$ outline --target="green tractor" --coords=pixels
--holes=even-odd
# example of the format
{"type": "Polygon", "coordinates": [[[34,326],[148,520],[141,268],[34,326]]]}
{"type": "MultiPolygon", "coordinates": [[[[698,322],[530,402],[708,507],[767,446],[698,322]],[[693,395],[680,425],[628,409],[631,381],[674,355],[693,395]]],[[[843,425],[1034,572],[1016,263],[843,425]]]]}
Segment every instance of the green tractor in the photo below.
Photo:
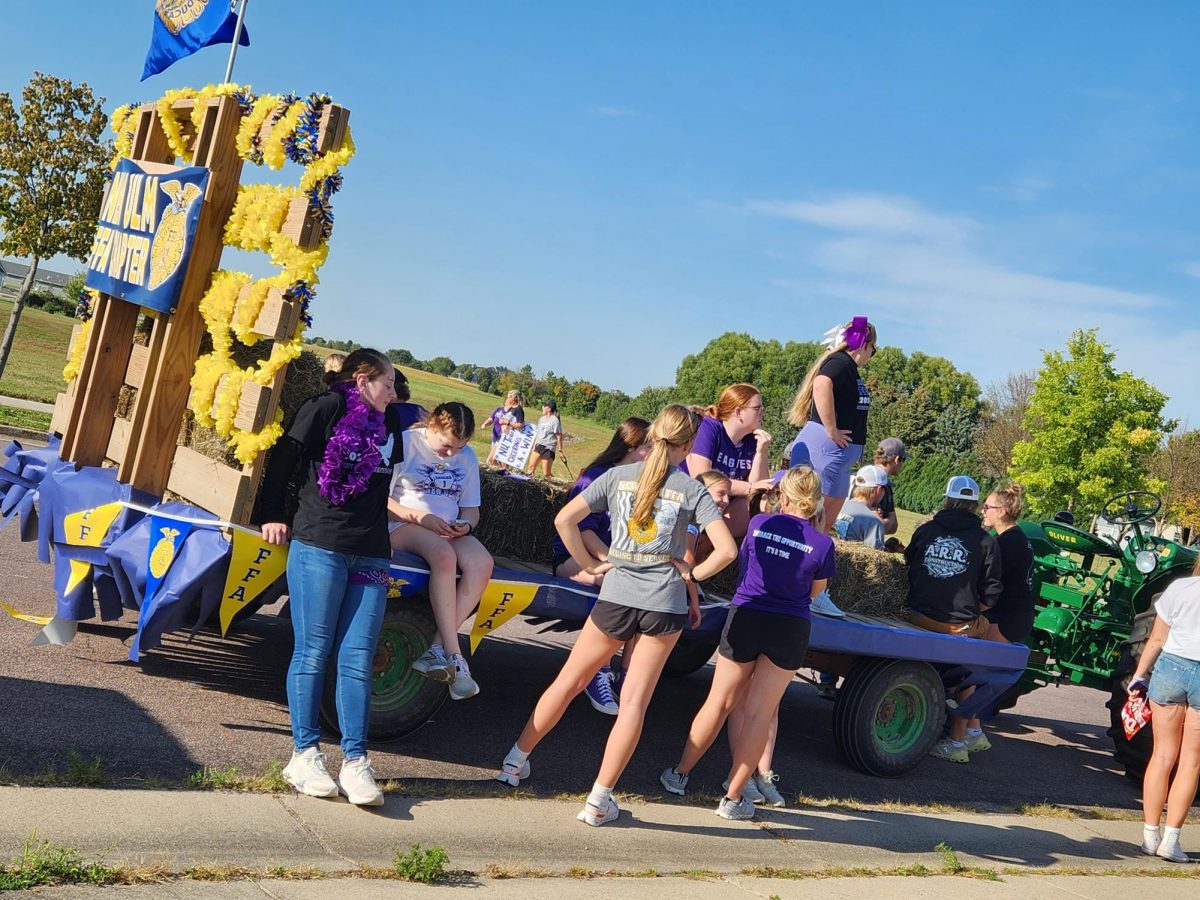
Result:
{"type": "Polygon", "coordinates": [[[1126,698],[1125,687],[1136,666],[1154,618],[1154,602],[1171,580],[1190,574],[1198,551],[1156,536],[1145,525],[1161,510],[1161,498],[1145,490],[1121,494],[1104,504],[1100,516],[1121,529],[1116,541],[1058,521],[1018,523],[1033,547],[1032,588],[1037,605],[1028,666],[1022,678],[1001,700],[1001,708],[1011,707],[1018,697],[1043,685],[1068,683],[1088,686],[1108,692],[1112,724],[1108,732],[1114,742],[1115,756],[1131,776],[1140,776],[1152,752],[1151,728],[1145,728],[1130,741],[1126,739],[1119,714],[1126,698]]]}

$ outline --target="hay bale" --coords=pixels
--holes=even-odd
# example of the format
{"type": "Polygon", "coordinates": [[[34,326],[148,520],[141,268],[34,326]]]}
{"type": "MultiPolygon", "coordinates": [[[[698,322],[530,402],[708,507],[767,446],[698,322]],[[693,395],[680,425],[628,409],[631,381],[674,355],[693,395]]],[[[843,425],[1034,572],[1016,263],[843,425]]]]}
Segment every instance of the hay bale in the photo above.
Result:
{"type": "Polygon", "coordinates": [[[561,483],[535,479],[524,480],[510,477],[498,472],[481,469],[481,520],[477,536],[492,554],[536,563],[549,564],[552,556],[553,519],[565,503],[569,487],[561,483]]]}
{"type": "Polygon", "coordinates": [[[837,575],[831,580],[829,588],[832,599],[842,610],[865,615],[907,619],[908,580],[907,567],[902,554],[874,550],[856,542],[846,542],[835,538],[837,575]]]}

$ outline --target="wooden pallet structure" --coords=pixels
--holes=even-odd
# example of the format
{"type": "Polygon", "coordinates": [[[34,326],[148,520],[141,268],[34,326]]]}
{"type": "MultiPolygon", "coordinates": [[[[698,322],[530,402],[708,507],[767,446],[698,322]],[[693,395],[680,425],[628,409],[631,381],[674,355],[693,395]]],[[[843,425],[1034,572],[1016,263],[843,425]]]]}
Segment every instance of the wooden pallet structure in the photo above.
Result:
{"type": "MultiPolygon", "coordinates": [[[[61,458],[85,466],[116,465],[119,481],[160,497],[167,490],[220,517],[238,523],[249,523],[266,455],[260,452],[250,464],[235,468],[176,443],[189,399],[190,383],[206,329],[199,307],[222,257],[225,227],[236,202],[243,164],[235,143],[244,112],[232,96],[217,96],[208,101],[198,128],[191,126],[194,99],[174,102],[191,165],[206,167],[211,174],[175,312],[159,313],[102,293],[94,306],[91,326],[78,375],[57,398],[50,432],[61,435],[61,458]],[[126,416],[117,415],[122,387],[136,388],[136,399],[126,416]],[[135,342],[135,331],[150,325],[145,345],[135,342]]],[[[136,121],[130,158],[147,171],[168,172],[177,159],[152,103],[135,110],[136,121]]],[[[274,421],[287,369],[282,366],[269,387],[246,382],[235,426],[254,432],[274,421]]],[[[302,312],[300,303],[272,288],[252,331],[272,340],[292,338],[302,312]]],[[[307,251],[322,240],[319,215],[306,198],[292,200],[281,232],[307,251]]],[[[342,106],[324,105],[316,147],[322,153],[342,145],[349,114],[342,106]]],[[[265,135],[272,122],[269,118],[262,128],[265,135]]]]}

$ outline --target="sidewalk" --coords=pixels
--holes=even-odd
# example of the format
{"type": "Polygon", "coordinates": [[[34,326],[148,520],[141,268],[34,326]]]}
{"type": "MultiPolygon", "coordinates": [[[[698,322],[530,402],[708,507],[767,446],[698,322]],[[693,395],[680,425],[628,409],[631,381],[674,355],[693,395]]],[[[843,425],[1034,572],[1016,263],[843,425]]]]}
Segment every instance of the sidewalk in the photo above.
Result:
{"type": "MultiPolygon", "coordinates": [[[[195,866],[312,869],[352,876],[365,868],[390,868],[396,852],[418,844],[447,850],[450,869],[471,874],[487,896],[506,897],[551,891],[543,878],[582,869],[598,873],[675,875],[700,869],[721,880],[714,883],[681,878],[629,878],[632,892],[656,898],[730,896],[732,884],[747,882],[756,896],[799,896],[819,890],[822,897],[863,896],[864,889],[849,894],[851,876],[920,865],[938,874],[946,870],[948,856],[934,848],[944,843],[954,850],[953,865],[994,870],[1003,882],[953,878],[953,894],[964,897],[1017,896],[1065,896],[1053,883],[1066,877],[1077,896],[1127,896],[1114,874],[1127,873],[1160,896],[1196,895],[1193,878],[1144,880],[1145,874],[1200,875],[1200,871],[1140,855],[1134,842],[1140,839],[1139,822],[974,814],[936,814],[890,811],[761,810],[755,822],[730,822],[717,818],[709,808],[671,803],[628,803],[616,823],[592,829],[575,820],[578,802],[506,799],[424,799],[394,796],[377,812],[300,796],[215,792],[4,787],[0,789],[0,858],[14,857],[31,834],[112,864],[160,864],[173,873],[195,866]],[[744,870],[765,867],[841,876],[816,880],[769,880],[742,876],[744,870]],[[1087,880],[1104,888],[1100,894],[1080,891],[1083,875],[1108,875],[1087,880]]],[[[627,895],[603,882],[553,878],[556,898],[587,894],[627,895]]],[[[340,879],[309,884],[271,880],[272,896],[328,896],[340,879]]],[[[186,891],[220,897],[250,896],[248,881],[222,887],[188,883],[186,891]]],[[[942,880],[899,878],[906,896],[942,880]]],[[[1184,827],[1184,847],[1200,842],[1200,829],[1184,827]]],[[[374,883],[357,880],[347,885],[359,896],[374,883]]],[[[869,893],[879,894],[885,880],[870,877],[869,893]]],[[[394,896],[399,884],[378,882],[394,896]]],[[[133,897],[146,888],[121,888],[133,897]]]]}
{"type": "Polygon", "coordinates": [[[0,406],[6,406],[21,409],[49,413],[53,413],[54,409],[54,405],[52,404],[4,396],[0,396],[0,406]]]}

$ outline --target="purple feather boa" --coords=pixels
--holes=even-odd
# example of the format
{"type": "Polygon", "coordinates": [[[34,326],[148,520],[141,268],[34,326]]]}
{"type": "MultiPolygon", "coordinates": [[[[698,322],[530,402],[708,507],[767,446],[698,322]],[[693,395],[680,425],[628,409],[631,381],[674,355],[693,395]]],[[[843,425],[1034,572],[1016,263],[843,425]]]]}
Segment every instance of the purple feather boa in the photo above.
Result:
{"type": "Polygon", "coordinates": [[[346,412],[338,422],[328,442],[323,460],[318,471],[319,494],[335,506],[342,506],[348,499],[363,493],[382,457],[379,447],[385,440],[386,431],[383,413],[372,408],[361,398],[359,390],[353,382],[337,382],[329,390],[341,393],[346,402],[346,412]]]}

